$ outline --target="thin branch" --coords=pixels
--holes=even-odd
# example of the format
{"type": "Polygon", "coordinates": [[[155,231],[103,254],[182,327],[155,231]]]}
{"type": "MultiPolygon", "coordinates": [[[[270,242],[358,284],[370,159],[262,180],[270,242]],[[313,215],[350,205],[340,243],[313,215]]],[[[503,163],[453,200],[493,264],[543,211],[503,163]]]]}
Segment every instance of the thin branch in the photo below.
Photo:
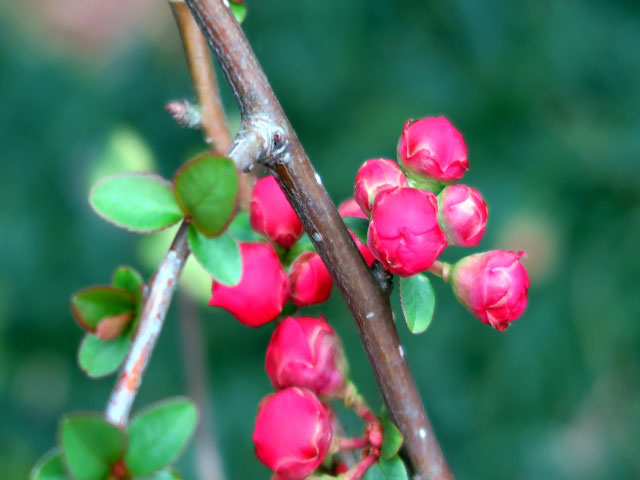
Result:
{"type": "MultiPolygon", "coordinates": [[[[180,33],[193,87],[196,94],[201,115],[201,126],[206,143],[213,143],[212,148],[217,155],[225,155],[231,147],[232,141],[225,115],[209,49],[206,41],[193,18],[188,8],[183,1],[169,1],[180,33]]],[[[239,193],[240,207],[246,210],[249,206],[253,177],[246,175],[239,175],[240,189],[239,193]]]]}
{"type": "Polygon", "coordinates": [[[178,231],[168,252],[161,263],[150,285],[149,292],[142,311],[139,326],[119,377],[108,401],[105,416],[111,423],[122,426],[126,425],[131,408],[136,396],[149,360],[161,330],[181,273],[189,252],[187,237],[188,224],[184,221],[178,231]]]}
{"type": "MultiPolygon", "coordinates": [[[[217,57],[239,103],[245,125],[258,124],[263,127],[257,133],[266,132],[262,145],[264,149],[249,160],[260,160],[271,170],[298,215],[351,311],[390,417],[402,432],[405,439],[404,449],[416,479],[449,480],[453,478],[432,429],[404,355],[395,327],[387,293],[380,288],[364,262],[337,211],[309,161],[294,131],[279,104],[243,32],[222,0],[185,0],[217,57]]],[[[248,159],[233,158],[238,164],[248,159]]]]}

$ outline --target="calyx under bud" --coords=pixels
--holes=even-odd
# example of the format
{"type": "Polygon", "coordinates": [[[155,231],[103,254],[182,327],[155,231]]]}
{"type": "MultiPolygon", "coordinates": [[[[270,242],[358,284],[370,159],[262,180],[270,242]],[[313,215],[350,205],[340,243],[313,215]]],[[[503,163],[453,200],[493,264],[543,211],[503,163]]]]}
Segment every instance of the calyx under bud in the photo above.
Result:
{"type": "Polygon", "coordinates": [[[274,388],[283,388],[291,386],[304,387],[321,396],[333,396],[341,392],[345,385],[347,374],[347,364],[340,339],[328,323],[325,317],[321,315],[317,317],[300,316],[296,317],[288,317],[280,323],[274,331],[268,346],[266,355],[265,368],[274,388]]]}
{"type": "Polygon", "coordinates": [[[524,257],[524,252],[517,252],[497,250],[473,255],[463,258],[453,266],[450,280],[455,294],[459,301],[484,323],[493,327],[500,331],[506,330],[510,322],[519,317],[526,308],[529,279],[526,271],[520,262],[520,258],[524,257]]]}

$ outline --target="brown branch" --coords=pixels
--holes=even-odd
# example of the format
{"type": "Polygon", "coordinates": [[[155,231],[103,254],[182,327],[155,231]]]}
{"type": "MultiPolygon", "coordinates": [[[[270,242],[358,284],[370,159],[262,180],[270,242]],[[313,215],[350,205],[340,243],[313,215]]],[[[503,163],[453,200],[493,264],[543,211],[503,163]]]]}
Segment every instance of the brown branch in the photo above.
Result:
{"type": "Polygon", "coordinates": [[[119,377],[108,401],[105,413],[105,418],[114,424],[121,426],[126,425],[131,408],[136,396],[149,360],[161,330],[180,275],[189,252],[187,237],[188,224],[184,221],[178,231],[169,250],[160,265],[151,282],[141,315],[139,326],[119,377]]]}
{"type": "Polygon", "coordinates": [[[216,55],[233,90],[243,115],[243,128],[262,138],[261,145],[264,149],[253,156],[233,157],[237,164],[244,169],[250,169],[253,160],[261,161],[272,171],[299,217],[332,276],[354,318],[380,390],[390,416],[405,437],[404,449],[416,479],[448,480],[453,478],[432,429],[404,355],[393,321],[388,295],[379,286],[365,264],[338,213],[307,157],[294,131],[279,104],[243,32],[222,0],[185,0],[216,55]]]}
{"type": "MultiPolygon", "coordinates": [[[[209,49],[206,41],[184,2],[173,0],[169,2],[180,33],[193,87],[199,104],[201,116],[201,128],[207,143],[212,143],[213,151],[219,155],[224,155],[229,151],[232,142],[228,127],[212,62],[209,49]]],[[[240,185],[239,193],[240,207],[246,211],[249,207],[252,184],[252,178],[248,175],[240,175],[239,181],[240,185]]]]}

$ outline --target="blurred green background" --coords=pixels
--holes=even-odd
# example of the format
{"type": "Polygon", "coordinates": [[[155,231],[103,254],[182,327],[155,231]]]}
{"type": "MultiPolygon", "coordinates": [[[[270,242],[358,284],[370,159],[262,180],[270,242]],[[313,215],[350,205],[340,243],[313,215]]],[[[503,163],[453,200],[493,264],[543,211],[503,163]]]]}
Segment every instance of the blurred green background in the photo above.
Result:
{"type": "MultiPolygon", "coordinates": [[[[482,190],[491,207],[488,231],[479,249],[508,248],[527,250],[531,284],[529,310],[503,335],[481,324],[456,303],[447,286],[435,279],[438,298],[434,323],[424,335],[411,336],[400,319],[397,327],[442,447],[458,479],[640,479],[640,167],[640,4],[635,1],[534,0],[518,2],[463,0],[374,0],[324,1],[246,0],[250,13],[243,27],[318,172],[336,203],[350,196],[356,168],[368,157],[392,156],[405,119],[445,113],[466,137],[471,167],[464,181],[482,190]]],[[[34,461],[54,444],[58,419],[65,411],[102,409],[115,378],[93,381],[82,375],[75,362],[82,333],[69,314],[69,294],[89,284],[107,283],[116,264],[129,263],[149,277],[167,243],[166,235],[145,240],[110,226],[91,213],[86,198],[90,183],[106,173],[128,169],[154,169],[168,178],[191,155],[203,148],[199,133],[179,129],[162,109],[167,100],[193,97],[179,39],[167,3],[144,0],[35,0],[0,4],[0,202],[0,478],[23,480],[34,461]]],[[[229,479],[268,478],[268,471],[254,458],[250,439],[257,402],[271,390],[262,363],[272,326],[252,331],[201,302],[202,341],[206,350],[210,401],[224,469],[229,479]]],[[[186,391],[179,305],[173,307],[134,408],[186,391]]],[[[343,337],[355,380],[371,403],[379,407],[380,400],[353,322],[336,292],[322,309],[343,337]]],[[[178,464],[188,479],[197,478],[193,446],[178,464]]],[[[222,90],[233,126],[239,116],[226,85],[222,90]]],[[[208,280],[194,282],[200,298],[207,298],[208,280]]],[[[470,251],[452,247],[444,255],[450,261],[470,251]]],[[[346,415],[347,428],[358,430],[358,421],[346,415]]]]}

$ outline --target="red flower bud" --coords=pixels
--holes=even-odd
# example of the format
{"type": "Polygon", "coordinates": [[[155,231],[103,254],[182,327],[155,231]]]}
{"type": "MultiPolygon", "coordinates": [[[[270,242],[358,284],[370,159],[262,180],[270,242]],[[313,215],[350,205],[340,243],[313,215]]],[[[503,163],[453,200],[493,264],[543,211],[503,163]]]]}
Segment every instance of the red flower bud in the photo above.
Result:
{"type": "Polygon", "coordinates": [[[368,244],[375,258],[381,262],[385,269],[394,274],[402,276],[410,276],[425,270],[430,267],[446,247],[447,243],[445,235],[439,227],[437,219],[437,201],[435,195],[428,191],[411,188],[396,188],[379,194],[374,205],[371,221],[368,232],[368,244]]]}
{"type": "Polygon", "coordinates": [[[269,468],[278,475],[291,479],[301,479],[313,473],[325,459],[332,440],[332,416],[330,412],[311,391],[295,387],[285,389],[264,398],[260,404],[256,420],[253,438],[256,456],[269,468]]]}
{"type": "Polygon", "coordinates": [[[339,213],[341,217],[350,217],[368,219],[367,215],[363,212],[358,204],[354,198],[349,198],[341,203],[338,208],[339,213]]]}
{"type": "Polygon", "coordinates": [[[269,175],[259,180],[253,188],[250,207],[250,222],[253,229],[284,248],[289,248],[299,239],[303,232],[303,226],[275,179],[269,175]]]}
{"type": "Polygon", "coordinates": [[[240,282],[235,286],[226,286],[213,280],[212,295],[208,305],[223,308],[232,314],[243,324],[250,327],[259,327],[274,319],[283,309],[289,294],[289,280],[274,249],[270,244],[245,242],[240,244],[243,266],[243,270],[240,282]]]}
{"type": "Polygon", "coordinates": [[[488,208],[481,194],[475,189],[465,185],[459,184],[445,187],[438,196],[438,218],[442,229],[445,233],[449,244],[468,246],[475,246],[480,242],[485,232],[488,214],[488,208]]]}
{"type": "Polygon", "coordinates": [[[366,214],[370,214],[376,197],[380,193],[391,188],[400,187],[409,187],[406,177],[398,165],[392,160],[379,158],[366,161],[360,168],[357,173],[355,181],[354,198],[362,210],[366,214]]]}
{"type": "Polygon", "coordinates": [[[290,268],[289,278],[290,280],[290,297],[293,303],[298,307],[302,307],[314,305],[325,302],[330,297],[332,286],[332,279],[327,269],[319,255],[313,252],[305,252],[295,259],[290,268]]]}
{"type": "Polygon", "coordinates": [[[416,121],[408,120],[405,124],[398,145],[398,157],[403,167],[418,174],[443,182],[452,182],[460,179],[469,167],[466,145],[461,134],[450,122],[445,116],[426,117],[416,121]]]}
{"type": "MultiPolygon", "coordinates": [[[[341,203],[338,208],[341,218],[350,217],[368,219],[367,215],[361,210],[354,198],[351,198],[341,203]]],[[[366,244],[362,242],[349,230],[349,232],[362,256],[369,267],[374,263],[375,258],[366,244]]]]}
{"type": "Polygon", "coordinates": [[[499,250],[494,250],[484,253],[475,254],[464,258],[453,266],[451,274],[451,281],[455,295],[466,307],[484,323],[493,327],[500,331],[506,330],[510,323],[522,314],[527,304],[527,293],[529,285],[529,278],[519,259],[524,256],[524,252],[515,252],[499,250]]]}
{"type": "Polygon", "coordinates": [[[273,333],[267,349],[265,367],[268,375],[275,389],[293,386],[304,387],[321,396],[331,396],[339,392],[344,386],[346,379],[347,364],[339,337],[329,325],[325,317],[321,315],[317,317],[288,317],[277,326],[273,333]]]}

